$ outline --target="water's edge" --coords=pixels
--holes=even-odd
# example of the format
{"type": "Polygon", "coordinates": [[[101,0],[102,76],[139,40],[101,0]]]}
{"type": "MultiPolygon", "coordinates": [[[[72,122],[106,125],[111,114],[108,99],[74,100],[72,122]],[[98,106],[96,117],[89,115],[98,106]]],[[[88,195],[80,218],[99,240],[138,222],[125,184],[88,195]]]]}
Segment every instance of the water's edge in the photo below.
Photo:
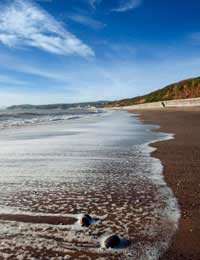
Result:
{"type": "MultiPolygon", "coordinates": [[[[170,192],[175,199],[173,203],[173,207],[177,209],[177,213],[176,211],[177,217],[177,223],[173,236],[172,236],[166,249],[159,257],[159,260],[161,256],[162,258],[162,254],[166,253],[170,246],[179,228],[180,221],[181,215],[181,209],[179,205],[178,200],[175,195],[172,189],[168,183],[165,178],[164,171],[164,167],[161,159],[160,158],[153,155],[152,154],[159,149],[152,145],[156,145],[157,143],[164,142],[175,139],[175,134],[173,133],[168,133],[160,131],[160,125],[154,124],[152,125],[156,128],[149,130],[152,132],[160,133],[165,135],[165,137],[158,139],[153,140],[144,144],[144,145],[149,153],[149,156],[155,160],[159,163],[161,168],[160,170],[163,177],[163,180],[166,184],[170,192]]],[[[141,118],[141,117],[140,113],[136,113],[138,114],[128,111],[127,112],[132,114],[136,116],[143,125],[147,125],[148,126],[149,124],[144,122],[141,118]]]]}
{"type": "Polygon", "coordinates": [[[66,255],[67,259],[81,259],[84,255],[91,259],[118,259],[157,260],[167,249],[173,236],[177,230],[180,213],[177,201],[172,191],[167,185],[164,179],[162,162],[150,155],[157,149],[150,146],[155,142],[173,139],[173,134],[154,133],[155,125],[144,125],[139,118],[124,111],[110,113],[97,117],[76,120],[67,124],[63,122],[27,128],[20,128],[16,130],[2,131],[0,137],[0,164],[2,172],[0,185],[1,205],[0,214],[7,214],[7,222],[0,220],[0,238],[3,242],[0,252],[6,252],[7,257],[17,250],[27,257],[34,259],[36,252],[45,259],[50,254],[66,255]],[[113,250],[105,250],[101,245],[104,238],[114,232],[118,233],[122,239],[126,238],[132,242],[129,247],[113,250]],[[81,213],[90,213],[92,217],[96,217],[100,220],[87,229],[82,229],[78,221],[81,213]],[[62,222],[64,217],[65,221],[62,226],[58,222],[62,222]],[[38,222],[39,218],[44,223],[38,222]],[[30,219],[32,223],[27,223],[30,219]],[[29,250],[33,247],[33,252],[29,250]],[[46,247],[46,251],[41,249],[46,247]]]}

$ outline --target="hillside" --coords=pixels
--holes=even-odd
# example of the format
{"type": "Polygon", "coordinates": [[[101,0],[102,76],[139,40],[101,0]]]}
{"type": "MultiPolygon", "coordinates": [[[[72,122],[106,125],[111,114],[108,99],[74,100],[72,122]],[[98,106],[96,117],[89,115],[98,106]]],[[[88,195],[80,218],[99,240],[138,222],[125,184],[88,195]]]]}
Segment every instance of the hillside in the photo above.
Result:
{"type": "Polygon", "coordinates": [[[193,78],[181,81],[167,86],[163,88],[143,96],[140,96],[128,99],[121,100],[112,102],[109,106],[126,106],[154,102],[161,101],[179,99],[184,99],[191,98],[200,97],[200,77],[196,77],[198,78],[193,78]]]}

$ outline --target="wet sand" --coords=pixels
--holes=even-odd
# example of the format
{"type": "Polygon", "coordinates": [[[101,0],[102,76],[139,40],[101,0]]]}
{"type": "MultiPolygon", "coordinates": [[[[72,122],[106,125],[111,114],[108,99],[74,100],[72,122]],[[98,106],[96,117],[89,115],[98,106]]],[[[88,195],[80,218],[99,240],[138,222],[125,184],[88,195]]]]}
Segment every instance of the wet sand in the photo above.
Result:
{"type": "Polygon", "coordinates": [[[149,155],[154,149],[148,146],[150,142],[170,138],[170,135],[152,132],[155,127],[142,124],[137,117],[129,113],[116,111],[118,112],[107,112],[99,116],[78,119],[70,122],[57,122],[0,130],[0,259],[25,259],[41,259],[62,260],[66,259],[95,260],[156,260],[167,249],[172,237],[176,231],[179,214],[176,200],[163,179],[161,161],[149,155]],[[104,245],[105,238],[116,233],[121,238],[121,243],[114,249],[106,249],[104,245]],[[89,214],[95,221],[88,227],[81,227],[79,217],[83,214],[89,214]]]}
{"type": "Polygon", "coordinates": [[[175,134],[175,139],[162,142],[154,143],[152,146],[158,149],[152,153],[152,156],[160,159],[164,167],[164,172],[165,180],[172,189],[179,203],[181,210],[181,216],[179,229],[169,249],[161,259],[162,260],[200,260],[200,108],[178,108],[176,109],[170,109],[146,111],[137,111],[141,116],[142,121],[148,124],[156,124],[160,125],[159,131],[175,134]]]}

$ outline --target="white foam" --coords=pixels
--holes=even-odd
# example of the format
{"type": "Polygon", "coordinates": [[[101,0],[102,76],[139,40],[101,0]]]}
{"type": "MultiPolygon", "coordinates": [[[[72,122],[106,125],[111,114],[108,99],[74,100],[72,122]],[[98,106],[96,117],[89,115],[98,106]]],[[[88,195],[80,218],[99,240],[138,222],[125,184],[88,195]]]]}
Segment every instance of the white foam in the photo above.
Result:
{"type": "Polygon", "coordinates": [[[142,260],[149,255],[149,259],[156,260],[161,252],[166,249],[177,227],[179,212],[176,200],[171,190],[167,187],[162,174],[163,167],[159,160],[149,156],[154,149],[148,145],[154,140],[164,140],[173,136],[148,132],[152,128],[142,125],[138,119],[125,112],[109,112],[100,116],[83,118],[66,123],[62,122],[55,122],[44,125],[35,125],[27,128],[9,129],[0,132],[0,163],[1,167],[0,186],[0,214],[17,214],[37,216],[72,217],[77,219],[77,223],[68,226],[0,221],[0,236],[2,240],[0,251],[8,249],[12,252],[23,246],[23,253],[19,252],[20,257],[24,253],[29,260],[32,256],[26,246],[42,252],[44,247],[57,252],[59,258],[63,255],[64,250],[69,256],[78,251],[80,258],[92,252],[97,254],[105,260],[123,253],[123,259],[132,259],[133,256],[137,256],[136,260],[142,260]],[[102,243],[100,238],[113,233],[125,238],[134,240],[134,236],[147,237],[154,241],[150,245],[145,238],[143,243],[132,243],[129,247],[118,250],[106,250],[101,248],[102,243]],[[83,213],[99,218],[99,221],[87,228],[81,228],[78,220],[83,213]],[[110,254],[110,258],[102,256],[105,252],[110,254]],[[159,240],[154,242],[159,235],[159,240]],[[141,245],[144,250],[141,252],[141,245]]]}

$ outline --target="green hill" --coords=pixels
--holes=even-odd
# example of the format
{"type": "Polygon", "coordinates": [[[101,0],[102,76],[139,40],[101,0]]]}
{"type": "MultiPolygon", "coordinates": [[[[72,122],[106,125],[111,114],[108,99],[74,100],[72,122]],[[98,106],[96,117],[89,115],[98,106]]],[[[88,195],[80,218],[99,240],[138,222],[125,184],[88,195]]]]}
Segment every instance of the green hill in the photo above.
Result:
{"type": "Polygon", "coordinates": [[[198,78],[193,78],[181,81],[167,86],[163,88],[145,95],[144,96],[140,96],[128,99],[118,100],[120,101],[115,101],[110,104],[110,106],[126,106],[154,102],[170,100],[179,99],[183,99],[200,97],[200,77],[196,77],[198,78]]]}

